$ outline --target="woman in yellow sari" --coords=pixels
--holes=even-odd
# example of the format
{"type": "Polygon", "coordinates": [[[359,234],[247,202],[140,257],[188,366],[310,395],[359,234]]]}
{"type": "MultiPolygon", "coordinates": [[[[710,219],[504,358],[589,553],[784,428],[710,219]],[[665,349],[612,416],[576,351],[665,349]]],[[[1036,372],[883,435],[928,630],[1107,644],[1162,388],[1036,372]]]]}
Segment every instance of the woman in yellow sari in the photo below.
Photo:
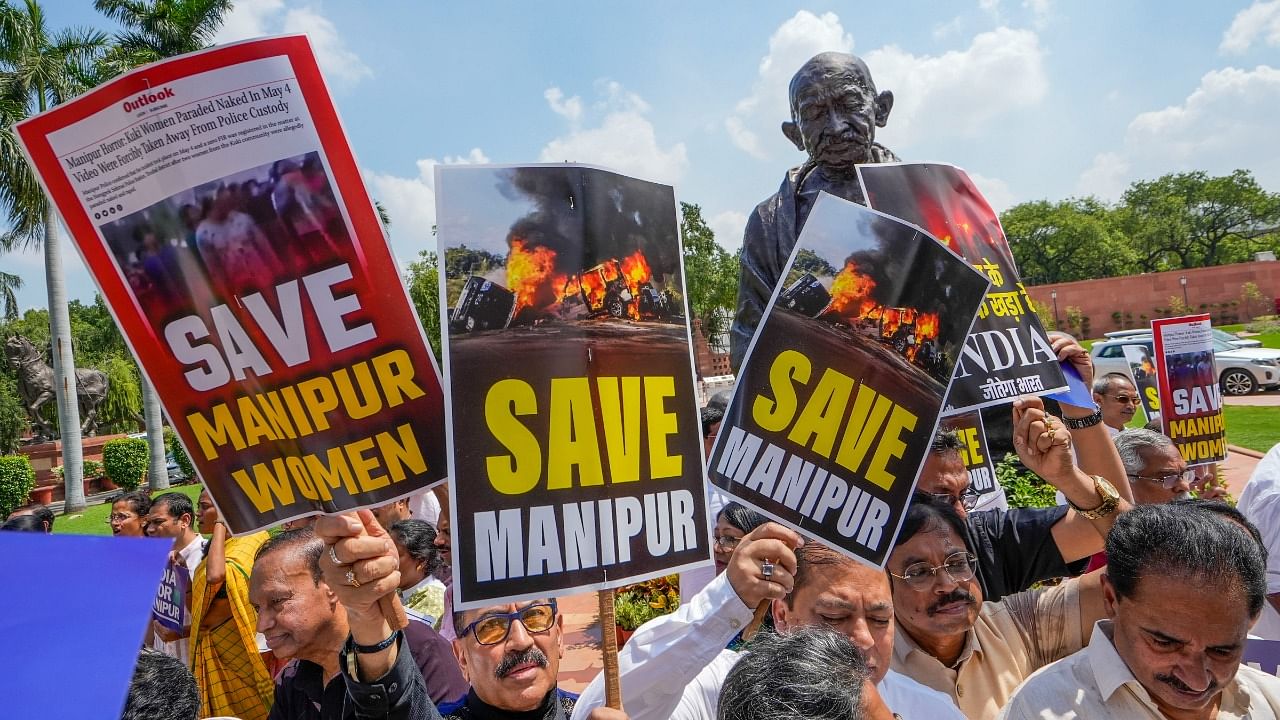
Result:
{"type": "Polygon", "coordinates": [[[200,531],[212,534],[205,557],[191,581],[191,646],[192,669],[200,691],[201,717],[230,716],[246,720],[265,720],[273,701],[273,681],[262,658],[256,638],[257,614],[248,602],[249,576],[257,550],[269,537],[265,531],[232,538],[205,490],[199,497],[197,512],[200,531]]]}

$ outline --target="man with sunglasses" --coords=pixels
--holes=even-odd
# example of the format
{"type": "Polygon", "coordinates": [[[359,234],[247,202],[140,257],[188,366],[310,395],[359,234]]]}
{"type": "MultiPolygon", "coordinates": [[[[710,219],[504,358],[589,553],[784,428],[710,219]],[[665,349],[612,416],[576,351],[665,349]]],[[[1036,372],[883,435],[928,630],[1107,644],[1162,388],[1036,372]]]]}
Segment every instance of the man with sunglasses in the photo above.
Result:
{"type": "MultiPolygon", "coordinates": [[[[976,578],[987,600],[995,601],[1049,579],[1076,575],[1084,571],[1091,556],[1102,551],[1103,540],[1089,520],[1069,506],[973,511],[978,501],[961,455],[962,441],[954,432],[942,431],[935,436],[918,482],[917,490],[949,504],[964,521],[968,544],[977,558],[976,578]]],[[[1069,437],[1076,449],[1080,468],[1088,474],[1102,476],[1125,500],[1132,500],[1123,467],[1108,436],[1101,424],[1099,410],[1062,405],[1063,419],[1054,421],[1059,437],[1069,437]]],[[[1093,377],[1092,359],[1072,337],[1061,333],[1050,333],[1051,346],[1061,360],[1072,362],[1087,384],[1093,377]]],[[[1039,412],[1044,406],[1039,398],[1026,398],[1022,404],[1039,412]]],[[[1098,504],[1096,493],[1091,504],[1098,504]]]]}
{"type": "Polygon", "coordinates": [[[544,718],[548,720],[565,720],[570,716],[577,696],[557,688],[559,662],[563,653],[562,637],[563,622],[554,597],[524,602],[490,606],[478,610],[454,611],[453,621],[457,636],[453,643],[455,657],[472,684],[465,696],[454,702],[441,705],[439,710],[446,720],[483,720],[503,718],[544,718]]]}
{"type": "Polygon", "coordinates": [[[1093,398],[1101,410],[1103,424],[1109,435],[1113,437],[1125,429],[1134,416],[1141,400],[1136,387],[1126,376],[1116,373],[1112,373],[1103,376],[1094,382],[1092,389],[1093,398]]]}
{"type": "MultiPolygon", "coordinates": [[[[918,493],[910,506],[886,568],[891,582],[896,631],[892,659],[893,669],[933,689],[949,694],[966,717],[972,720],[991,720],[1011,697],[1016,687],[1036,670],[1082,648],[1095,621],[1104,616],[1100,571],[1055,586],[1013,594],[998,602],[986,602],[977,576],[978,558],[968,543],[966,526],[950,502],[918,493]]],[[[1062,430],[1061,421],[1045,414],[1036,400],[1024,398],[1015,403],[1013,443],[1024,465],[1061,490],[1078,514],[1089,521],[1100,538],[1106,535],[1118,514],[1127,510],[1130,504],[1099,476],[1090,477],[1074,465],[1071,452],[1072,436],[1062,430]]]]}

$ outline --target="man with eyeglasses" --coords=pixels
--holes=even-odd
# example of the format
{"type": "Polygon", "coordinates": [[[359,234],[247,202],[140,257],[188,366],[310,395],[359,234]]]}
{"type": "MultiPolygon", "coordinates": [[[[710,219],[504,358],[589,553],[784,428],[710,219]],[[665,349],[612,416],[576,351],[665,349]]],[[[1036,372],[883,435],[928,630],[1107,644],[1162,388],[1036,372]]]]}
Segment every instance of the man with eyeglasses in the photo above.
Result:
{"type": "MultiPolygon", "coordinates": [[[[896,632],[891,668],[933,689],[949,694],[966,717],[972,720],[991,720],[1011,697],[1016,687],[1036,670],[1082,648],[1094,624],[1104,613],[1099,571],[1055,586],[1012,594],[999,602],[984,602],[984,593],[976,578],[978,559],[968,544],[966,525],[950,502],[918,493],[910,506],[886,568],[891,581],[896,632]]],[[[1119,514],[1130,505],[1102,478],[1089,476],[1074,465],[1070,448],[1072,436],[1062,430],[1061,421],[1046,415],[1037,404],[1024,399],[1015,404],[1013,443],[1023,464],[1062,491],[1080,515],[1086,518],[1100,537],[1104,537],[1119,514]]]]}
{"type": "Polygon", "coordinates": [[[577,696],[557,688],[559,662],[563,653],[562,637],[563,622],[554,597],[524,602],[490,606],[477,610],[455,611],[452,617],[457,636],[453,643],[455,657],[472,684],[466,695],[454,702],[441,705],[440,710],[445,719],[476,720],[503,718],[537,718],[549,720],[565,720],[570,716],[577,696]]]}
{"type": "Polygon", "coordinates": [[[1133,418],[1141,400],[1136,387],[1126,376],[1116,373],[1112,373],[1103,376],[1095,381],[1092,388],[1092,394],[1102,413],[1102,422],[1109,435],[1113,437],[1125,429],[1128,424],[1133,418]]]}
{"type": "Polygon", "coordinates": [[[1177,499],[1188,497],[1196,472],[1188,467],[1173,441],[1161,433],[1145,429],[1128,429],[1115,436],[1114,442],[1130,482],[1135,504],[1142,505],[1167,503],[1177,499]]]}
{"type": "MultiPolygon", "coordinates": [[[[972,512],[978,501],[961,455],[962,441],[954,432],[944,430],[935,435],[916,489],[952,505],[965,524],[968,544],[977,558],[976,578],[986,598],[992,601],[1029,588],[1036,583],[1055,578],[1076,575],[1085,570],[1090,558],[1102,550],[1103,541],[1090,521],[1069,505],[1046,508],[991,509],[972,512]]],[[[1101,476],[1125,500],[1132,500],[1123,467],[1108,435],[1102,430],[1100,410],[1061,405],[1063,418],[1053,420],[1056,433],[1074,443],[1080,467],[1089,475],[1101,476]]],[[[1052,347],[1061,360],[1071,361],[1087,383],[1094,373],[1088,353],[1068,334],[1051,333],[1052,347]]],[[[1041,413],[1044,404],[1039,398],[1023,398],[1018,405],[1041,413]]],[[[1096,491],[1082,507],[1091,507],[1102,500],[1096,491]]]]}
{"type": "MultiPolygon", "coordinates": [[[[193,576],[203,557],[203,538],[193,530],[195,512],[190,497],[178,492],[169,492],[153,498],[149,512],[143,522],[144,533],[150,537],[164,537],[173,539],[171,562],[185,569],[189,578],[193,576]]],[[[168,629],[153,619],[151,624],[152,634],[151,646],[186,663],[189,663],[189,626],[180,631],[168,629]]]]}

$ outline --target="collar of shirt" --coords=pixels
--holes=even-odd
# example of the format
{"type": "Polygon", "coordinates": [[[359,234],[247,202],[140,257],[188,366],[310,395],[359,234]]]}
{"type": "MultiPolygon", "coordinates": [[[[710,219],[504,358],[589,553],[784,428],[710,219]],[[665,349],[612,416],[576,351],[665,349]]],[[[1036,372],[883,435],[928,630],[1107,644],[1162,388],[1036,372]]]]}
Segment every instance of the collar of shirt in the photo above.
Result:
{"type": "Polygon", "coordinates": [[[974,653],[981,653],[982,649],[972,628],[965,634],[965,645],[957,661],[950,666],[945,666],[936,658],[919,646],[908,634],[899,622],[895,629],[893,656],[904,668],[913,654],[919,654],[922,659],[927,659],[933,663],[952,671],[959,671],[974,653]]]}
{"type": "Polygon", "coordinates": [[[204,540],[201,536],[197,534],[194,540],[186,546],[179,550],[178,554],[184,564],[193,575],[203,557],[203,550],[204,540]]]}

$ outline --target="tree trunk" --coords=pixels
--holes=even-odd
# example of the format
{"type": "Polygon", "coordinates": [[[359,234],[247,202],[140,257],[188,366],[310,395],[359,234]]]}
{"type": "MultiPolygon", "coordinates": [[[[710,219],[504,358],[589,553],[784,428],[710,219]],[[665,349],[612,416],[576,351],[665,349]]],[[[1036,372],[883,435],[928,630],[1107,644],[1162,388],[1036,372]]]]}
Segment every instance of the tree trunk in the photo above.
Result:
{"type": "Polygon", "coordinates": [[[167,460],[163,437],[163,417],[158,396],[147,378],[143,375],[141,385],[144,417],[150,454],[148,474],[148,482],[150,490],[163,490],[169,488],[167,460]]]}
{"type": "Polygon", "coordinates": [[[78,512],[86,507],[83,483],[83,451],[69,316],[61,259],[57,216],[50,202],[45,209],[45,228],[44,251],[53,355],[53,367],[64,472],[65,494],[64,512],[78,512]]]}

